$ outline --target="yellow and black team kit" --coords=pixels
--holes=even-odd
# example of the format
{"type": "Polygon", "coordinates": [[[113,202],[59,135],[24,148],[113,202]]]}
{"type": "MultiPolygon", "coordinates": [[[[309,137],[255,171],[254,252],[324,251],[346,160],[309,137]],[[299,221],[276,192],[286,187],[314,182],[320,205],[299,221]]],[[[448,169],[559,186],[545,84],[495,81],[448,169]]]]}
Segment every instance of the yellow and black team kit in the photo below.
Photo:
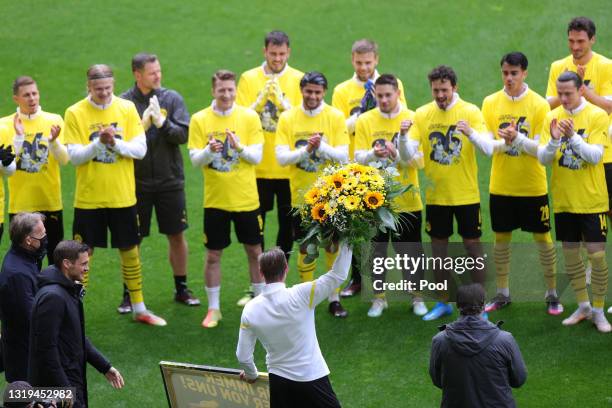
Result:
{"type": "Polygon", "coordinates": [[[482,114],[475,105],[465,102],[456,95],[456,101],[446,110],[440,109],[434,101],[417,109],[409,135],[411,139],[418,141],[423,150],[425,171],[427,185],[425,189],[426,211],[426,232],[433,237],[442,239],[450,237],[453,232],[453,216],[457,221],[459,234],[464,238],[477,238],[481,236],[480,195],[479,191],[475,148],[468,138],[456,129],[456,124],[461,120],[467,121],[473,130],[481,134],[485,134],[486,128],[482,114]]]}
{"type": "MultiPolygon", "coordinates": [[[[349,140],[344,117],[339,110],[323,103],[322,110],[317,114],[313,116],[305,112],[303,108],[296,108],[281,114],[277,130],[277,146],[288,146],[291,151],[307,145],[309,138],[315,134],[322,134],[322,141],[333,147],[348,146],[349,140]]],[[[315,150],[304,159],[295,164],[291,165],[289,171],[291,188],[292,206],[296,207],[304,201],[303,194],[316,180],[320,172],[329,162],[320,156],[319,151],[315,150]]],[[[298,270],[302,282],[313,280],[316,262],[305,263],[305,255],[299,253],[298,258],[298,270]]],[[[305,236],[305,232],[301,225],[301,218],[298,214],[293,217],[294,231],[294,240],[300,240],[305,236]]],[[[330,270],[336,254],[326,252],[326,265],[330,270]]]]}
{"type": "MultiPolygon", "coordinates": [[[[49,140],[51,127],[55,125],[63,129],[63,118],[59,115],[40,110],[32,115],[27,115],[16,113],[0,119],[1,123],[11,130],[8,144],[12,145],[16,155],[16,171],[7,181],[9,193],[8,213],[10,218],[20,212],[39,212],[45,215],[44,223],[48,239],[47,252],[49,264],[53,263],[52,255],[56,246],[64,237],[61,189],[60,164],[52,153],[49,140]],[[20,149],[17,153],[14,143],[15,132],[13,128],[14,115],[19,115],[24,129],[24,139],[20,149]]],[[[63,145],[62,135],[56,140],[63,145]]]]}
{"type": "MultiPolygon", "coordinates": [[[[566,136],[562,136],[561,143],[552,163],[551,189],[554,205],[556,236],[557,240],[565,242],[605,242],[607,237],[607,229],[608,194],[605,179],[603,163],[590,164],[574,151],[566,136]]],[[[603,110],[583,100],[581,107],[575,113],[569,113],[561,106],[553,110],[547,115],[543,128],[543,136],[545,143],[551,139],[549,125],[553,119],[561,120],[571,118],[574,125],[574,131],[588,144],[605,146],[608,142],[608,116],[603,110]]],[[[563,247],[567,273],[579,303],[589,302],[589,295],[586,287],[584,262],[581,257],[579,246],[563,247]]],[[[603,308],[608,285],[608,268],[604,250],[587,253],[592,267],[591,286],[594,308],[603,308]]]]}
{"type": "MultiPolygon", "coordinates": [[[[352,115],[361,111],[361,103],[366,93],[365,84],[355,76],[337,85],[334,89],[332,97],[332,106],[340,110],[346,119],[352,115]]],[[[355,142],[355,132],[349,135],[350,140],[349,147],[349,160],[354,160],[355,142]]],[[[402,81],[398,77],[398,88],[400,92],[400,101],[405,107],[407,104],[404,93],[404,89],[402,81]]],[[[377,72],[373,81],[378,77],[377,72]]]]}
{"type": "MultiPolygon", "coordinates": [[[[532,233],[539,252],[539,257],[548,290],[552,291],[556,289],[556,253],[550,232],[550,212],[546,172],[543,166],[536,157],[529,155],[514,147],[506,151],[493,153],[489,187],[490,195],[490,213],[492,228],[495,233],[495,245],[494,254],[497,290],[509,288],[509,281],[511,250],[510,244],[513,230],[518,229],[532,233]]],[[[507,94],[503,89],[485,98],[483,102],[482,111],[488,131],[499,141],[498,131],[514,124],[518,132],[542,145],[542,126],[546,116],[550,110],[548,102],[528,87],[521,95],[514,97],[507,94]]]]}
{"type": "Polygon", "coordinates": [[[238,152],[231,147],[226,135],[226,129],[232,131],[239,139],[241,145],[245,146],[263,144],[264,140],[260,120],[254,111],[235,104],[229,114],[218,113],[211,106],[194,114],[190,121],[188,149],[205,149],[211,137],[223,144],[223,151],[214,154],[212,162],[202,168],[204,180],[204,240],[207,248],[217,250],[227,247],[230,243],[230,225],[233,220],[239,242],[252,245],[259,244],[261,240],[262,229],[256,180],[255,165],[240,158],[238,152]]]}
{"type": "MultiPolygon", "coordinates": [[[[274,208],[275,197],[277,204],[278,231],[276,243],[288,256],[291,251],[293,240],[291,217],[291,200],[290,183],[286,170],[281,167],[275,157],[276,131],[280,114],[289,107],[298,107],[303,102],[300,87],[300,81],[304,74],[300,71],[287,65],[279,74],[266,74],[264,68],[265,64],[242,73],[238,84],[236,104],[247,107],[253,107],[258,114],[262,125],[264,141],[262,160],[256,167],[257,186],[259,197],[261,216],[265,228],[265,214],[274,208]],[[266,84],[270,81],[275,81],[283,94],[270,93],[255,106],[261,94],[265,92],[266,84]]],[[[262,248],[265,247],[262,234],[262,248]]]]}
{"type": "MultiPolygon", "coordinates": [[[[546,171],[537,158],[521,151],[514,147],[504,152],[494,152],[492,162],[489,189],[490,193],[490,205],[492,229],[496,232],[505,233],[520,228],[531,233],[544,233],[550,231],[550,216],[546,171]]],[[[482,112],[489,132],[499,141],[498,131],[514,123],[518,132],[542,144],[540,135],[543,122],[549,110],[549,104],[544,98],[528,88],[524,93],[517,97],[511,97],[503,90],[486,97],[483,103],[482,112]]]]}
{"type": "MultiPolygon", "coordinates": [[[[605,241],[607,228],[604,218],[598,216],[604,214],[609,210],[608,199],[608,193],[605,181],[604,168],[602,163],[590,164],[572,149],[568,137],[562,135],[560,148],[557,152],[552,164],[551,190],[554,202],[555,221],[558,240],[574,242],[580,241],[595,242],[605,241]],[[593,229],[587,230],[557,222],[557,214],[577,214],[593,220],[593,229]]],[[[542,135],[545,144],[550,140],[550,124],[553,118],[559,121],[566,119],[573,119],[575,133],[582,137],[586,143],[606,147],[608,143],[608,116],[603,110],[583,100],[583,104],[576,113],[570,113],[561,106],[555,109],[548,114],[544,123],[542,135]]]]}
{"type": "MultiPolygon", "coordinates": [[[[107,228],[111,233],[111,246],[119,250],[124,281],[129,291],[132,305],[143,303],[141,264],[137,246],[140,242],[136,208],[135,181],[133,159],[120,155],[109,147],[98,150],[91,160],[76,166],[76,184],[74,204],[75,208],[73,230],[73,237],[92,247],[107,247],[107,228]]],[[[128,142],[144,133],[140,118],[132,102],[113,96],[111,103],[104,108],[94,105],[88,97],[67,108],[65,116],[65,125],[62,131],[62,136],[66,145],[87,145],[99,139],[100,131],[111,125],[115,130],[115,138],[128,142]]]]}

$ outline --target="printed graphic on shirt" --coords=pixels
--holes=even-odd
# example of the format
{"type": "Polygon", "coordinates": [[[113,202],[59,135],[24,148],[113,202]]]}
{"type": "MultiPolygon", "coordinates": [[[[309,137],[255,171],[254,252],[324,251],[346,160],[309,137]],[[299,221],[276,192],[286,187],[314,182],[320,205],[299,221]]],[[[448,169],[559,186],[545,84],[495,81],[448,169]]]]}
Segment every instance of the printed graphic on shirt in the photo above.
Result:
{"type": "MultiPolygon", "coordinates": [[[[385,158],[377,157],[376,162],[380,166],[379,169],[385,169],[389,167],[396,167],[396,161],[390,157],[385,158]]],[[[386,139],[382,138],[374,140],[372,144],[372,148],[376,148],[377,146],[382,147],[386,147],[386,139]]],[[[398,144],[398,140],[399,132],[397,132],[392,136],[391,142],[394,146],[397,152],[399,147],[398,144]]]]}
{"type": "Polygon", "coordinates": [[[440,132],[432,132],[429,136],[431,147],[430,159],[435,162],[444,165],[449,165],[459,163],[462,147],[462,143],[461,138],[453,135],[460,133],[456,131],[456,125],[450,125],[445,135],[440,132]]]}
{"type": "Polygon", "coordinates": [[[225,132],[212,132],[207,135],[208,137],[212,136],[215,140],[223,144],[223,148],[220,152],[214,153],[213,159],[208,167],[219,172],[230,172],[235,168],[239,161],[239,155],[237,151],[230,146],[229,140],[227,138],[225,132]],[[225,137],[225,141],[222,141],[221,137],[225,137]]]}
{"type": "MultiPolygon", "coordinates": [[[[521,133],[527,137],[529,137],[530,133],[530,125],[524,116],[520,116],[516,122],[516,128],[517,132],[521,133]]],[[[505,152],[506,155],[513,156],[518,156],[521,154],[519,149],[515,146],[511,146],[510,149],[505,152]]],[[[499,127],[499,129],[503,129],[510,126],[512,124],[509,122],[502,122],[499,127]]]]}
{"type": "Polygon", "coordinates": [[[266,131],[271,133],[276,132],[279,116],[279,112],[278,108],[272,101],[268,100],[260,114],[260,120],[262,124],[262,128],[266,131]]]}
{"type": "MultiPolygon", "coordinates": [[[[124,129],[118,126],[118,122],[107,124],[103,124],[97,123],[89,126],[91,133],[89,137],[90,143],[99,139],[101,130],[111,126],[115,129],[115,133],[114,137],[120,140],[123,138],[120,134],[124,132],[124,129]]],[[[118,154],[112,150],[107,147],[104,150],[97,152],[96,156],[93,159],[94,162],[98,162],[106,164],[111,164],[117,162],[118,154]]]]}
{"type": "MultiPolygon", "coordinates": [[[[48,162],[49,149],[47,144],[43,143],[43,133],[37,133],[33,138],[32,142],[26,141],[23,142],[22,149],[17,160],[17,171],[24,171],[28,173],[38,173],[48,162]]],[[[47,141],[46,137],[44,141],[47,141]]]]}
{"type": "MultiPolygon", "coordinates": [[[[560,148],[561,156],[558,163],[560,167],[565,167],[571,170],[581,170],[584,166],[584,160],[580,156],[575,153],[570,144],[570,139],[566,136],[562,136],[561,141],[561,146],[560,148]]],[[[585,129],[578,129],[577,134],[582,137],[587,138],[584,135],[585,129]]]]}
{"type": "MultiPolygon", "coordinates": [[[[321,158],[317,149],[310,153],[307,157],[296,163],[296,167],[304,171],[313,173],[318,172],[319,169],[324,162],[325,161],[321,158]]],[[[300,139],[295,142],[295,146],[296,150],[308,145],[308,141],[304,139],[300,139]]]]}

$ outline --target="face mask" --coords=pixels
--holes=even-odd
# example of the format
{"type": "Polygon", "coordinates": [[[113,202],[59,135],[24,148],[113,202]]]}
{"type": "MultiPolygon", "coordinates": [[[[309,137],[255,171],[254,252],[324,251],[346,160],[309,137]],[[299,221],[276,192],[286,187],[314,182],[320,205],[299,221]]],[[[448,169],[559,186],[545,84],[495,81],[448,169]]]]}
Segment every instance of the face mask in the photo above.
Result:
{"type": "Polygon", "coordinates": [[[39,246],[35,251],[34,249],[33,254],[39,259],[41,259],[45,257],[47,253],[48,237],[46,234],[44,237],[40,239],[33,237],[31,238],[37,239],[39,242],[39,246]]]}

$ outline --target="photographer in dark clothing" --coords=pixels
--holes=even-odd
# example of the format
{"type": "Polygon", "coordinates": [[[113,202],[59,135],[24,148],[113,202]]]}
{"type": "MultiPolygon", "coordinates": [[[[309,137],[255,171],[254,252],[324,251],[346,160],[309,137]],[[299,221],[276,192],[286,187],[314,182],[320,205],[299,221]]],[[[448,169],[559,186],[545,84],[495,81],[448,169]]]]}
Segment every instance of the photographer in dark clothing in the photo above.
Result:
{"type": "Polygon", "coordinates": [[[434,385],[443,390],[441,407],[473,408],[486,407],[516,407],[511,388],[519,388],[525,383],[527,375],[526,368],[518,345],[511,334],[499,328],[500,324],[496,325],[482,318],[485,299],[485,291],[481,284],[476,283],[459,287],[457,294],[457,306],[462,314],[457,321],[441,327],[441,332],[433,337],[429,372],[434,385]]]}

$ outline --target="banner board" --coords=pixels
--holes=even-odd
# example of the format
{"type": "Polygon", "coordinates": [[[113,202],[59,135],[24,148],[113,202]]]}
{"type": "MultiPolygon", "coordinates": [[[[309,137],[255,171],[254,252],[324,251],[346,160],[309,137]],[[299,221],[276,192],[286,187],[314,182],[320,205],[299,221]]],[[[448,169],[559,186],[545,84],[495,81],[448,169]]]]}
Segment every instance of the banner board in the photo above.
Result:
{"type": "Polygon", "coordinates": [[[257,380],[253,385],[239,379],[240,370],[180,363],[161,361],[160,367],[170,408],[269,408],[269,386],[267,373],[260,373],[257,380]]]}

